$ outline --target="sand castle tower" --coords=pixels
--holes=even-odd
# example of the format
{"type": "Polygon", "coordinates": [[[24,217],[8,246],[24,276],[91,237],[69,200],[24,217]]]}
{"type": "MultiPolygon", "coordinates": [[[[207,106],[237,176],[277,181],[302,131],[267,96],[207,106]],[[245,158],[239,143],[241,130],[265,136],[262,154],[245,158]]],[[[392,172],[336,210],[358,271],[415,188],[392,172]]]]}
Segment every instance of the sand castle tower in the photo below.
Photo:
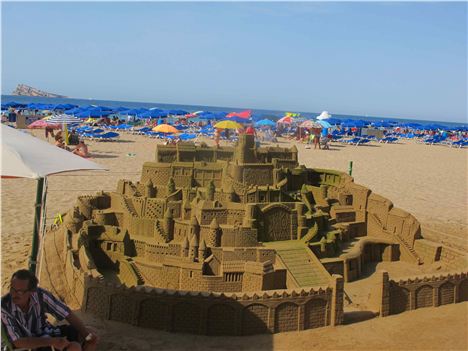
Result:
{"type": "Polygon", "coordinates": [[[254,216],[255,206],[256,208],[255,204],[246,204],[245,209],[245,213],[242,224],[243,227],[251,228],[255,228],[256,226],[256,221],[254,216]]]}
{"type": "Polygon", "coordinates": [[[189,258],[194,261],[198,258],[198,254],[199,242],[198,235],[193,235],[192,239],[190,240],[189,253],[189,258]]]}
{"type": "Polygon", "coordinates": [[[306,226],[306,218],[304,214],[304,204],[300,202],[295,203],[295,208],[297,212],[297,231],[298,239],[303,237],[306,233],[308,229],[306,226]]]}
{"type": "Polygon", "coordinates": [[[174,193],[176,190],[175,182],[173,178],[171,177],[169,180],[167,187],[167,191],[168,195],[174,193]]]}
{"type": "Polygon", "coordinates": [[[198,249],[198,257],[199,261],[203,261],[207,256],[207,246],[205,240],[202,240],[202,241],[198,249]]]}
{"type": "Polygon", "coordinates": [[[171,241],[173,239],[174,231],[174,223],[172,211],[171,209],[167,208],[165,213],[164,216],[163,223],[163,227],[167,237],[167,241],[171,241]]]}
{"type": "Polygon", "coordinates": [[[208,245],[211,247],[219,247],[220,245],[220,227],[216,218],[213,218],[212,222],[210,223],[209,232],[208,236],[207,237],[208,245]]]}
{"type": "Polygon", "coordinates": [[[199,232],[200,228],[199,223],[195,215],[194,214],[191,218],[190,225],[191,231],[191,235],[199,235],[199,232]]]}
{"type": "Polygon", "coordinates": [[[238,164],[250,163],[254,163],[256,161],[255,152],[255,135],[240,134],[239,137],[238,144],[236,148],[234,156],[234,160],[238,162],[238,164]]]}
{"type": "Polygon", "coordinates": [[[155,198],[156,196],[156,189],[153,184],[151,180],[152,179],[148,179],[145,185],[145,196],[148,198],[155,198]]]}
{"type": "Polygon", "coordinates": [[[184,257],[188,257],[189,255],[189,242],[187,236],[185,236],[181,246],[181,255],[184,257]]]}
{"type": "Polygon", "coordinates": [[[214,182],[211,180],[209,183],[207,191],[207,200],[214,201],[215,190],[216,190],[214,182]]]}

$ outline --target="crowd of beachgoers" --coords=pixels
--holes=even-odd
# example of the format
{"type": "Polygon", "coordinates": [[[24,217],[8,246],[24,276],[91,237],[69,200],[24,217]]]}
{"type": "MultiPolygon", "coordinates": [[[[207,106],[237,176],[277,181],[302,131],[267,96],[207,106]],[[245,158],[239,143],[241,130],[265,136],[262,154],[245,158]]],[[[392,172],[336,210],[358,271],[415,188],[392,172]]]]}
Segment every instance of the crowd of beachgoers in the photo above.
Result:
{"type": "MultiPolygon", "coordinates": [[[[181,141],[192,140],[196,141],[201,137],[213,138],[217,146],[222,141],[235,142],[240,133],[255,134],[258,142],[275,142],[279,136],[313,145],[315,149],[329,149],[330,142],[338,142],[353,145],[363,145],[371,143],[394,143],[404,139],[413,139],[419,142],[432,145],[437,144],[460,148],[468,146],[468,126],[462,125],[453,127],[440,124],[399,123],[395,121],[386,120],[369,122],[362,120],[333,118],[325,111],[315,119],[305,119],[297,113],[288,113],[280,119],[254,117],[251,110],[227,113],[223,112],[171,110],[151,109],[130,109],[123,107],[113,108],[102,106],[90,105],[81,107],[69,104],[24,104],[9,102],[2,105],[2,122],[13,125],[21,116],[25,116],[26,126],[31,129],[44,128],[46,139],[50,135],[55,138],[56,146],[68,149],[68,144],[83,146],[85,139],[104,141],[118,140],[122,132],[142,135],[152,138],[164,139],[165,143],[177,143],[181,141]],[[54,135],[54,129],[64,129],[64,136],[59,132],[54,135]]],[[[77,153],[85,157],[89,155],[87,150],[77,153]]]]}

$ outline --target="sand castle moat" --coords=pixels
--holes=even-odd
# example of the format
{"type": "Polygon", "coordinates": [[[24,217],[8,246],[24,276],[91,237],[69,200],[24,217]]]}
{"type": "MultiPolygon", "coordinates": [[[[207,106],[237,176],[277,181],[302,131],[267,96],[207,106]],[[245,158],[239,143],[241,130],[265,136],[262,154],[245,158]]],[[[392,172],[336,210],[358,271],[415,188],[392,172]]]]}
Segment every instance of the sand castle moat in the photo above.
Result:
{"type": "Polygon", "coordinates": [[[297,148],[257,147],[251,135],[241,135],[237,146],[216,148],[183,143],[172,146],[157,145],[155,161],[144,163],[139,182],[119,180],[116,191],[80,197],[64,218],[64,223],[47,233],[45,263],[41,278],[44,285],[50,285],[65,300],[101,317],[157,329],[215,335],[241,335],[306,329],[341,324],[343,320],[344,284],[361,278],[368,265],[377,262],[403,261],[415,265],[439,263],[451,272],[435,277],[393,282],[386,273],[380,273],[372,297],[376,312],[383,316],[413,309],[463,301],[468,298],[465,256],[457,251],[423,239],[418,221],[410,214],[394,207],[390,201],[357,184],[347,174],[331,170],[307,168],[298,164],[297,148]]]}

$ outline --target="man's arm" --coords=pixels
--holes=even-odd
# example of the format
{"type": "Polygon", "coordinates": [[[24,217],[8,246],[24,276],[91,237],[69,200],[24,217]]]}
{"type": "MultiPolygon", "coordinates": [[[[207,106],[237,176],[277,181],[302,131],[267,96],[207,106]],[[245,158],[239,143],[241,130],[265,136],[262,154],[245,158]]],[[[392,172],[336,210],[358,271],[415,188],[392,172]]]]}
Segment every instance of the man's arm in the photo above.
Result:
{"type": "Polygon", "coordinates": [[[69,323],[72,326],[77,330],[80,335],[84,338],[90,333],[87,329],[84,324],[78,316],[72,312],[70,312],[68,316],[65,318],[69,323]]]}

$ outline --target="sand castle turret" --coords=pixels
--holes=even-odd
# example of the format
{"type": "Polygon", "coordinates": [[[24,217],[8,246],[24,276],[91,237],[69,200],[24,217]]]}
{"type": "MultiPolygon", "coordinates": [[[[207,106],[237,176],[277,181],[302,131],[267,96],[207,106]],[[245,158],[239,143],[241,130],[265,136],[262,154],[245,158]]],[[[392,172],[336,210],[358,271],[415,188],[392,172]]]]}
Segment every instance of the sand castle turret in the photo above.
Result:
{"type": "Polygon", "coordinates": [[[156,189],[153,184],[150,178],[149,180],[149,177],[145,185],[145,196],[148,198],[155,198],[156,196],[156,189]]]}
{"type": "Polygon", "coordinates": [[[199,261],[200,261],[204,260],[207,256],[207,246],[205,240],[202,240],[202,241],[198,249],[198,257],[199,261]]]}
{"type": "Polygon", "coordinates": [[[168,195],[174,193],[176,190],[175,182],[173,178],[171,177],[169,180],[167,187],[168,195]]]}
{"type": "Polygon", "coordinates": [[[195,215],[191,217],[190,224],[191,240],[193,236],[197,236],[198,238],[200,231],[200,226],[198,221],[195,215]]]}
{"type": "Polygon", "coordinates": [[[238,164],[251,163],[255,162],[255,135],[241,134],[239,137],[238,144],[235,151],[234,159],[237,165],[238,164]]]}
{"type": "Polygon", "coordinates": [[[189,255],[189,242],[187,236],[185,236],[183,241],[182,244],[182,256],[184,257],[188,257],[189,255]]]}
{"type": "Polygon", "coordinates": [[[169,240],[170,242],[173,238],[174,232],[174,223],[172,211],[171,209],[167,208],[165,213],[164,216],[163,222],[164,230],[166,234],[168,242],[169,240]]]}
{"type": "Polygon", "coordinates": [[[193,235],[191,241],[190,239],[189,254],[189,258],[192,260],[194,260],[198,258],[198,254],[199,242],[198,235],[193,235]]]}
{"type": "Polygon", "coordinates": [[[215,185],[213,181],[211,180],[209,183],[207,191],[207,200],[214,201],[215,189],[215,185]]]}
{"type": "Polygon", "coordinates": [[[220,227],[216,218],[213,218],[213,219],[210,224],[208,236],[207,235],[208,245],[211,247],[219,247],[220,245],[220,227]]]}

